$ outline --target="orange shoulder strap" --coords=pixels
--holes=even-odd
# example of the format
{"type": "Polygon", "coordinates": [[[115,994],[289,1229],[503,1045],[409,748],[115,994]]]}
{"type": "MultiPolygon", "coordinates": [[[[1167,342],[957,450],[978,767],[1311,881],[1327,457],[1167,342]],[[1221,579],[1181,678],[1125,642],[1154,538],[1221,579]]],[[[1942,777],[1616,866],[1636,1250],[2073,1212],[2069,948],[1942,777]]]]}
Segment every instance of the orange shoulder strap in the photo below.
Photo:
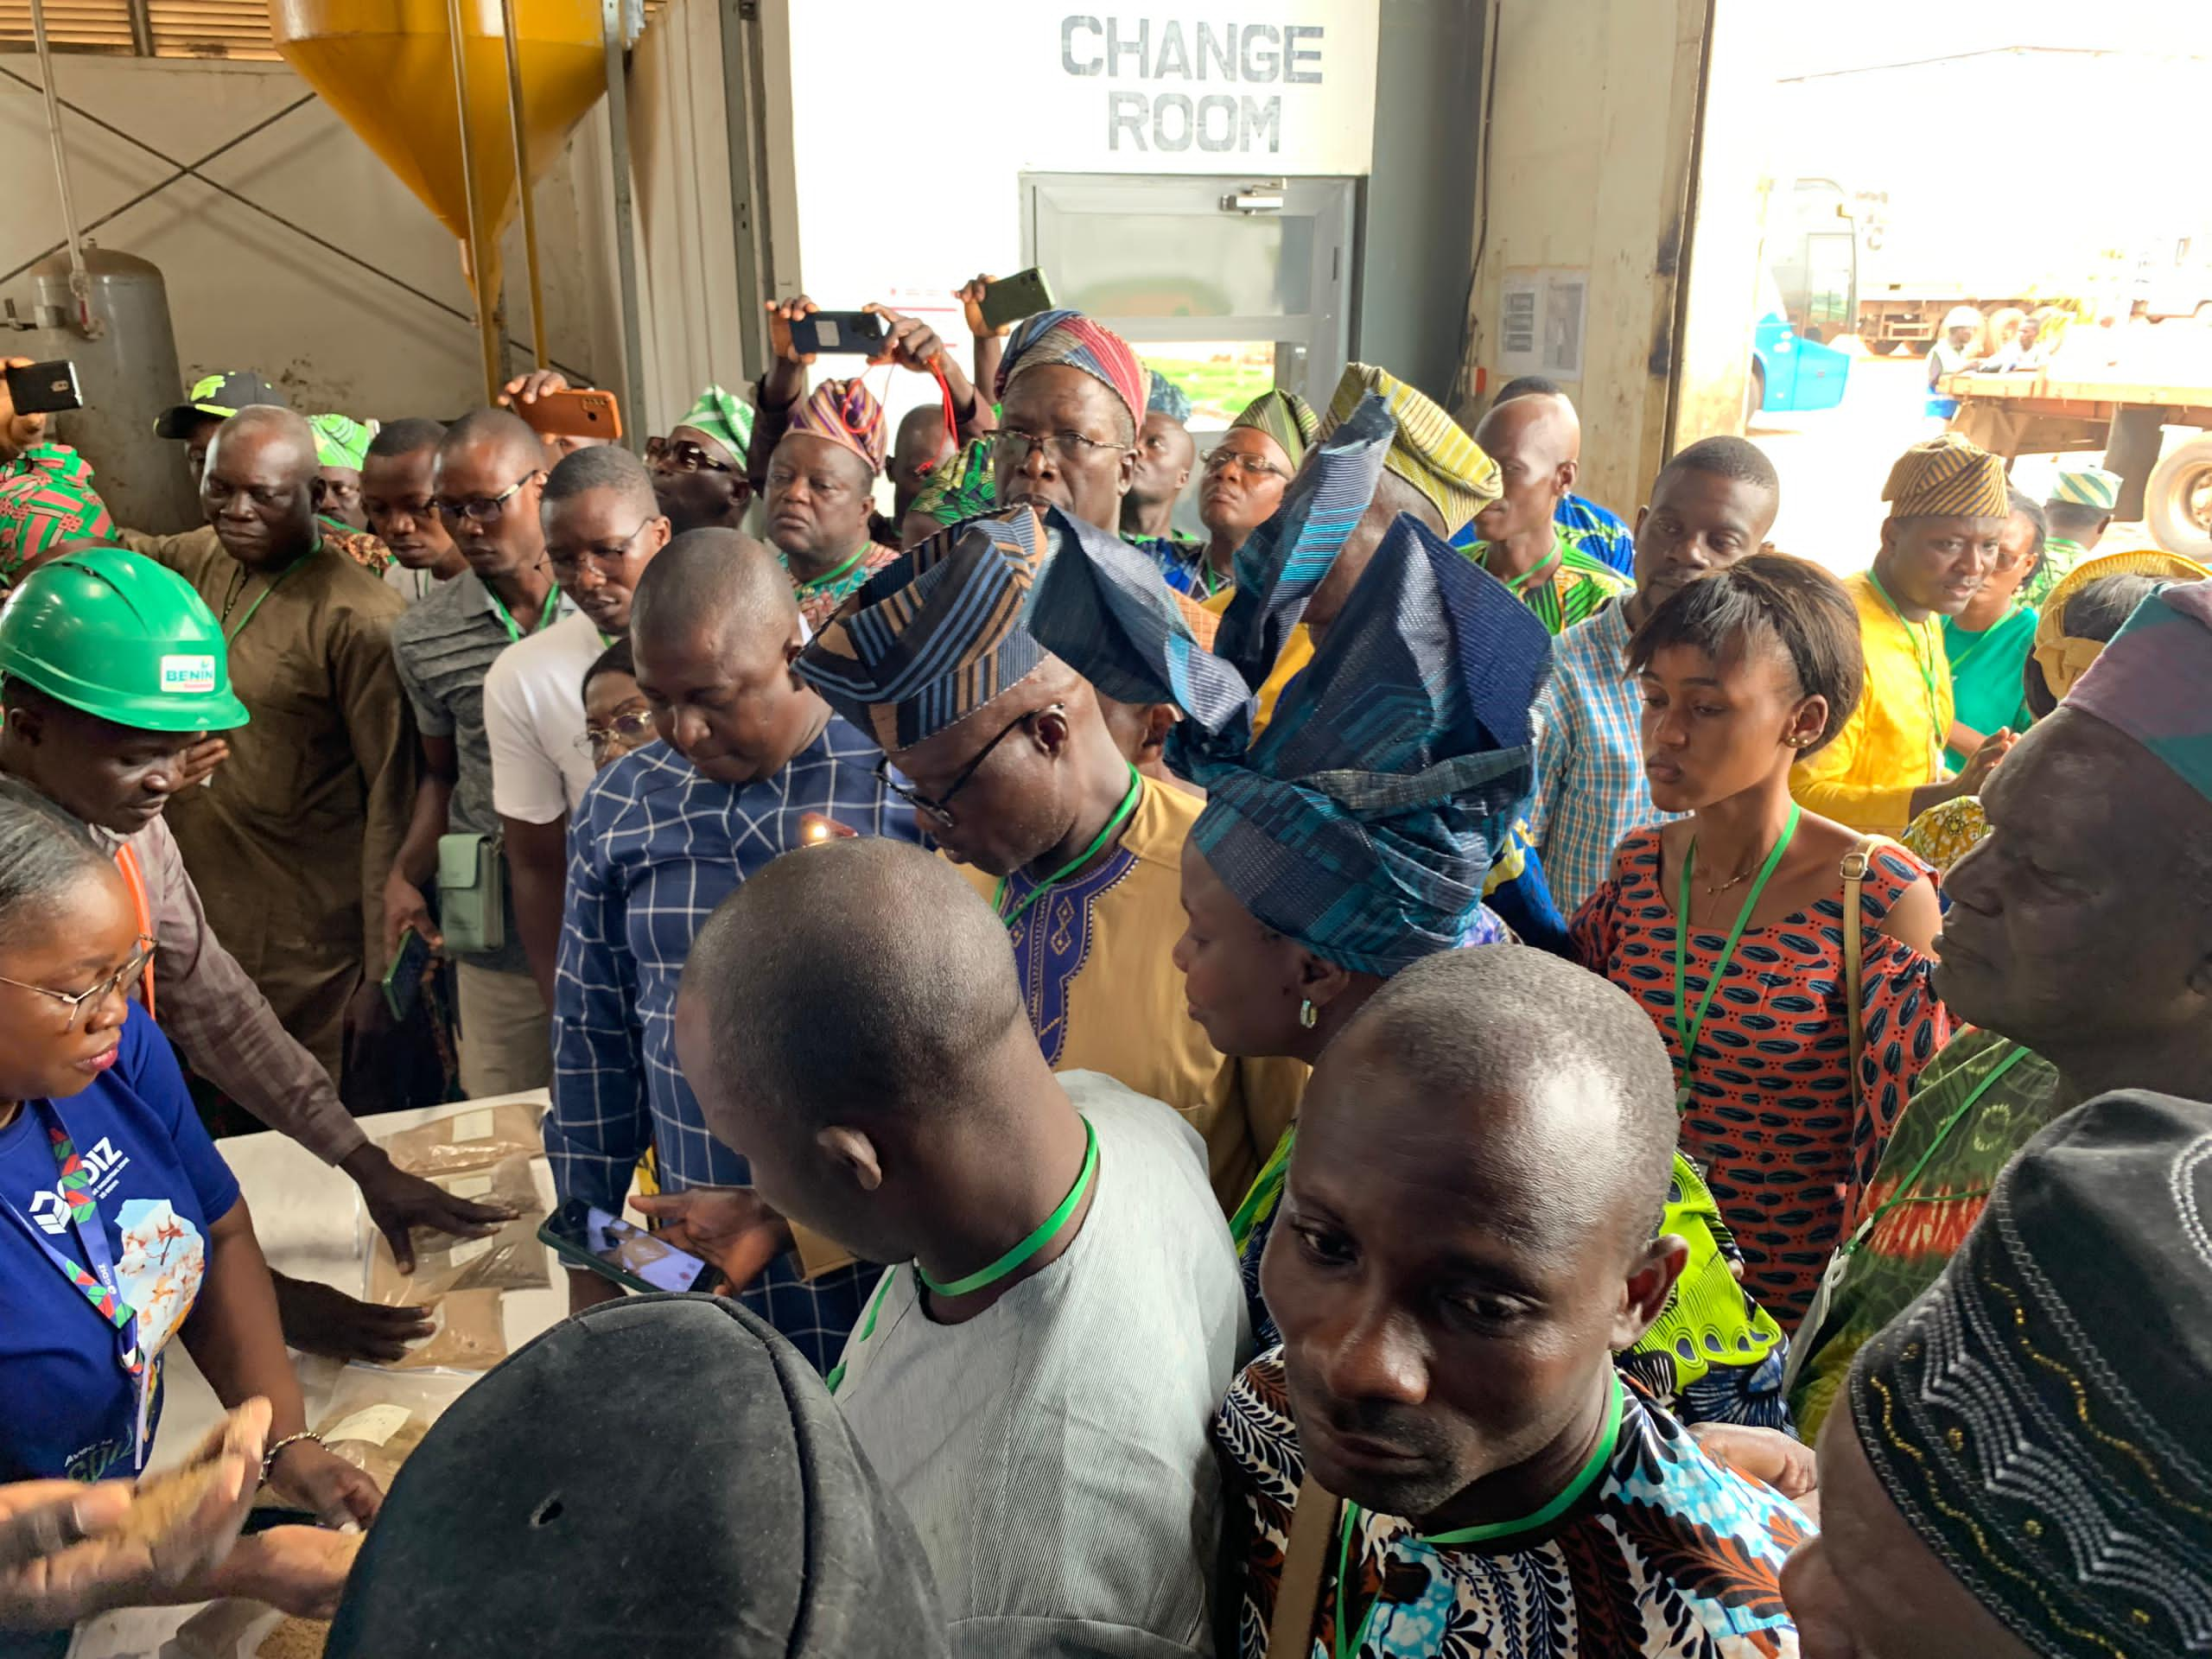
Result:
{"type": "MultiPolygon", "coordinates": [[[[143,869],[132,849],[127,843],[118,846],[114,859],[131,893],[141,936],[149,940],[155,938],[154,921],[143,869]]],[[[154,960],[149,957],[144,970],[143,983],[143,1000],[149,1017],[156,1015],[155,976],[154,960]]]]}

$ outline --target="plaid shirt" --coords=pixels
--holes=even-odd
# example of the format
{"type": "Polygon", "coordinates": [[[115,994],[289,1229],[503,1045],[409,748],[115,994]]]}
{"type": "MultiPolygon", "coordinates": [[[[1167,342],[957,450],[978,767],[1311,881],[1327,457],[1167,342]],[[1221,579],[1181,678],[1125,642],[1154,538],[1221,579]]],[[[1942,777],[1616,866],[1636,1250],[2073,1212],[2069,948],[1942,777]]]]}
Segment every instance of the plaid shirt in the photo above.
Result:
{"type": "Polygon", "coordinates": [[[1625,666],[1630,632],[1624,603],[1617,602],[1561,634],[1555,644],[1554,675],[1539,695],[1534,712],[1538,728],[1535,791],[1529,825],[1560,908],[1569,917],[1609,878],[1619,842],[1632,830],[1681,817],[1656,809],[1643,770],[1640,729],[1641,693],[1625,666]]]}
{"type": "MultiPolygon", "coordinates": [[[[543,1134],[558,1194],[619,1211],[639,1159],[652,1146],[664,1190],[750,1182],[747,1162],[713,1138],[677,1062],[672,1021],[680,976],[692,940],[710,913],[745,878],[799,842],[801,817],[820,811],[861,834],[919,839],[911,811],[875,776],[881,753],[856,728],[833,717],[820,737],[777,776],[738,787],[702,778],[664,742],[655,741],[597,775],[573,817],[566,908],[555,992],[553,1103],[543,1134]]],[[[852,1265],[807,1282],[787,1255],[740,1298],[825,1370],[836,1358],[877,1270],[852,1265]]]]}

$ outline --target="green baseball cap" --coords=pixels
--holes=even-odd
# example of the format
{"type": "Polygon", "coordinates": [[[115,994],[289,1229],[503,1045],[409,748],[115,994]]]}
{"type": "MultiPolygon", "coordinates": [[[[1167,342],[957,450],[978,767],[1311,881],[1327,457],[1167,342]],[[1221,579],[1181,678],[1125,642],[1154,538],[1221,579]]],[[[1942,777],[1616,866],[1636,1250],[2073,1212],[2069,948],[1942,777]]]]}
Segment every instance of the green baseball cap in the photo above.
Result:
{"type": "Polygon", "coordinates": [[[181,576],[123,549],[95,549],[55,559],[22,581],[0,611],[0,680],[24,682],[68,706],[129,728],[177,733],[232,729],[249,724],[251,715],[232,690],[224,634],[213,612],[181,576]]]}

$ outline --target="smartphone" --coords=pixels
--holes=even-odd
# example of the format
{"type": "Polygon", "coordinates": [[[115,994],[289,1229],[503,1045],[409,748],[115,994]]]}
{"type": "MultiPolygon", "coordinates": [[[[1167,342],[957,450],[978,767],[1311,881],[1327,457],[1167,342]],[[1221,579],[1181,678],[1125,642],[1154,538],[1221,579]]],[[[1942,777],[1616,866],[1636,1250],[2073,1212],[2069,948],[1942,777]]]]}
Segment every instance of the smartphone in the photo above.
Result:
{"type": "Polygon", "coordinates": [[[9,368],[5,372],[7,388],[16,412],[24,415],[74,410],[83,406],[74,363],[65,359],[55,359],[9,368]]]}
{"type": "Polygon", "coordinates": [[[786,322],[781,316],[771,316],[771,327],[779,351],[787,345],[802,356],[848,354],[874,356],[881,351],[888,332],[881,316],[870,312],[824,310],[786,322]]]}
{"type": "Polygon", "coordinates": [[[690,1292],[713,1282],[715,1269],[705,1260],[666,1243],[651,1233],[583,1200],[571,1198],[545,1219],[538,1230],[538,1237],[567,1260],[633,1289],[647,1292],[690,1292]]]}
{"type": "Polygon", "coordinates": [[[986,285],[978,308],[986,327],[995,330],[1006,327],[1027,317],[1052,308],[1052,302],[1046,281],[1040,269],[1032,268],[986,285]]]}
{"type": "Polygon", "coordinates": [[[433,954],[429,943],[418,931],[410,926],[404,931],[396,954],[381,982],[382,995],[395,1021],[404,1022],[410,1017],[421,995],[423,976],[433,954]]]}
{"type": "Polygon", "coordinates": [[[610,391],[582,388],[569,388],[540,394],[533,402],[516,404],[514,411],[541,436],[594,439],[613,442],[623,435],[616,396],[610,391]]]}

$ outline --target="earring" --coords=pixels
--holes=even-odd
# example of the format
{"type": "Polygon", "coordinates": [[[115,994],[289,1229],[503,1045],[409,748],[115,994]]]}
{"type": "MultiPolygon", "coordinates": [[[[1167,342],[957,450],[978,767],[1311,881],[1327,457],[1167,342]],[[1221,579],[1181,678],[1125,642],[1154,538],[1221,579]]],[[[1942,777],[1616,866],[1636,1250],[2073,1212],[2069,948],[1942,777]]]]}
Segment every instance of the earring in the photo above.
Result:
{"type": "Polygon", "coordinates": [[[1318,1018],[1318,1011],[1315,1005],[1309,1000],[1302,1000],[1299,1014],[1299,1020],[1302,1028],[1311,1029],[1315,1027],[1318,1018]]]}

